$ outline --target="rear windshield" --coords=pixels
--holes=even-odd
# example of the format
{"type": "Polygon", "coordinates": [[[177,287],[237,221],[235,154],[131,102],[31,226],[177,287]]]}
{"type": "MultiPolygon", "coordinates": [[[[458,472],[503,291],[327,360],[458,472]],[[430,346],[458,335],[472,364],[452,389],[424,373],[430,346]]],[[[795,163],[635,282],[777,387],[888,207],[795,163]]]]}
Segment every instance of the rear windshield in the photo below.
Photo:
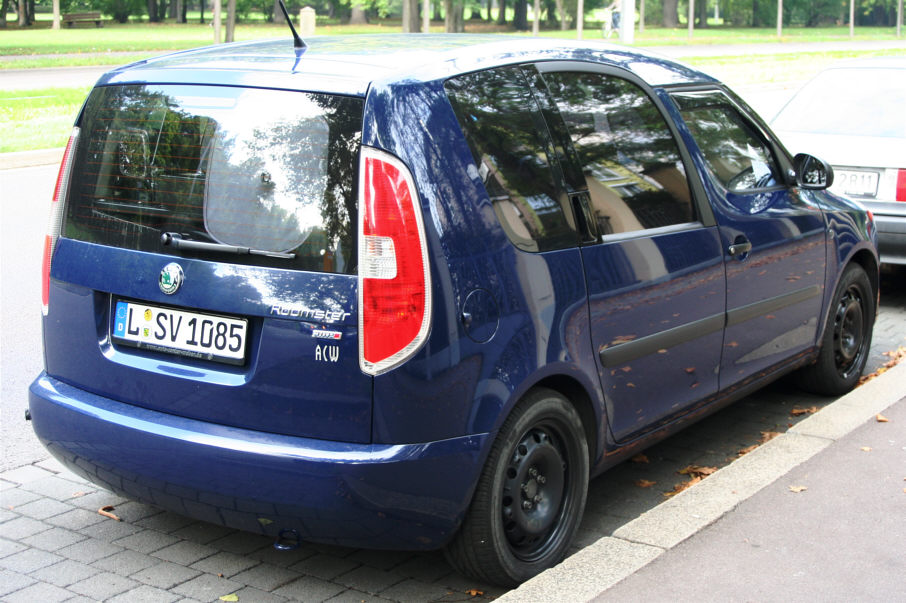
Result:
{"type": "Polygon", "coordinates": [[[208,86],[133,86],[95,88],[87,101],[64,231],[67,237],[100,244],[173,255],[313,271],[351,274],[355,272],[356,172],[362,117],[362,99],[300,92],[208,86]],[[210,245],[182,246],[183,241],[210,245]]]}

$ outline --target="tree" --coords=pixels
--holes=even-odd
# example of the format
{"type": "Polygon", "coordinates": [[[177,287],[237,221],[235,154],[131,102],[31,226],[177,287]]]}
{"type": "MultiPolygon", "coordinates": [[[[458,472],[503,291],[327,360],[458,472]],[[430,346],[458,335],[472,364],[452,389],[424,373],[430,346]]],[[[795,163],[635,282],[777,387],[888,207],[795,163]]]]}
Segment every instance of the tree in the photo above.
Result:
{"type": "MultiPolygon", "coordinates": [[[[60,0],[53,0],[52,6],[53,14],[52,29],[59,30],[61,26],[60,0]]],[[[4,16],[5,19],[5,13],[4,16]]]]}
{"type": "Polygon", "coordinates": [[[227,11],[227,17],[225,39],[226,42],[234,42],[234,35],[236,20],[236,0],[228,0],[227,11]]]}
{"type": "Polygon", "coordinates": [[[0,6],[0,28],[7,28],[7,14],[10,8],[10,0],[2,0],[2,6],[0,6]]]}
{"type": "Polygon", "coordinates": [[[678,0],[663,0],[663,19],[662,23],[665,28],[675,28],[679,26],[678,9],[678,0]]]}
{"type": "Polygon", "coordinates": [[[464,4],[463,0],[444,0],[444,14],[445,32],[450,33],[460,33],[464,32],[464,4]]]}
{"type": "Polygon", "coordinates": [[[527,31],[529,28],[527,17],[527,0],[515,0],[514,9],[514,19],[513,23],[516,30],[519,31],[527,31]]]}
{"type": "Polygon", "coordinates": [[[498,0],[498,11],[497,24],[502,25],[506,24],[507,20],[506,19],[506,0],[498,0]]]}
{"type": "Polygon", "coordinates": [[[402,0],[402,31],[405,33],[415,33],[420,31],[419,16],[419,0],[402,0]]]}
{"type": "Polygon", "coordinates": [[[351,7],[351,12],[349,22],[351,24],[358,24],[360,25],[368,23],[364,6],[358,2],[354,2],[351,7]]]}

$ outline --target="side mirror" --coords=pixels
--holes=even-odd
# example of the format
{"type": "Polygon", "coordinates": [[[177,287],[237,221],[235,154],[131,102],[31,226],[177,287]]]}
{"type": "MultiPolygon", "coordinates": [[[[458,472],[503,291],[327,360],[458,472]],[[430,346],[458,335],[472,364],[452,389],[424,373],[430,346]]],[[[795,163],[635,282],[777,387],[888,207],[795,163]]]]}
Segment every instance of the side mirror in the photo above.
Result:
{"type": "Polygon", "coordinates": [[[809,154],[801,153],[794,156],[794,165],[796,173],[796,182],[799,187],[810,190],[823,190],[832,186],[834,179],[834,173],[832,167],[824,161],[809,154]]]}

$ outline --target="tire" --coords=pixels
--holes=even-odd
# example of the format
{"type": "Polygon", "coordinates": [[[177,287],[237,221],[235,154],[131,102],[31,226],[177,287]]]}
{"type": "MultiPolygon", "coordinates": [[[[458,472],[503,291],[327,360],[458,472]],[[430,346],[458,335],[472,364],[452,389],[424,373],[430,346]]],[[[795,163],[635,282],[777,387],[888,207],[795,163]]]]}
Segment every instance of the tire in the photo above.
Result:
{"type": "Polygon", "coordinates": [[[561,561],[565,556],[579,525],[585,506],[589,476],[589,453],[582,422],[577,412],[563,396],[551,390],[539,388],[530,392],[516,406],[501,428],[480,476],[472,502],[460,530],[444,551],[448,562],[460,572],[483,581],[507,587],[513,587],[561,561]]]}
{"type": "Polygon", "coordinates": [[[851,264],[846,267],[838,285],[828,311],[820,350],[815,364],[802,368],[798,375],[799,386],[815,394],[839,396],[853,389],[857,383],[868,359],[876,308],[874,293],[865,270],[857,264],[851,264]]]}

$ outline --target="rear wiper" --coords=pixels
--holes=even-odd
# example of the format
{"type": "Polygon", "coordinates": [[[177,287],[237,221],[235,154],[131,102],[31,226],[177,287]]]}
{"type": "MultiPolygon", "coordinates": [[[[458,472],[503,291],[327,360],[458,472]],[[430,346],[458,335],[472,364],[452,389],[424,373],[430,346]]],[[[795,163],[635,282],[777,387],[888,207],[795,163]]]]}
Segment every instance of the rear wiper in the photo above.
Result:
{"type": "Polygon", "coordinates": [[[204,251],[216,253],[226,253],[238,255],[254,255],[285,259],[294,259],[297,255],[294,253],[274,252],[224,244],[191,240],[184,238],[180,233],[166,232],[161,234],[161,243],[165,246],[171,246],[177,249],[181,249],[195,251],[204,251]]]}

